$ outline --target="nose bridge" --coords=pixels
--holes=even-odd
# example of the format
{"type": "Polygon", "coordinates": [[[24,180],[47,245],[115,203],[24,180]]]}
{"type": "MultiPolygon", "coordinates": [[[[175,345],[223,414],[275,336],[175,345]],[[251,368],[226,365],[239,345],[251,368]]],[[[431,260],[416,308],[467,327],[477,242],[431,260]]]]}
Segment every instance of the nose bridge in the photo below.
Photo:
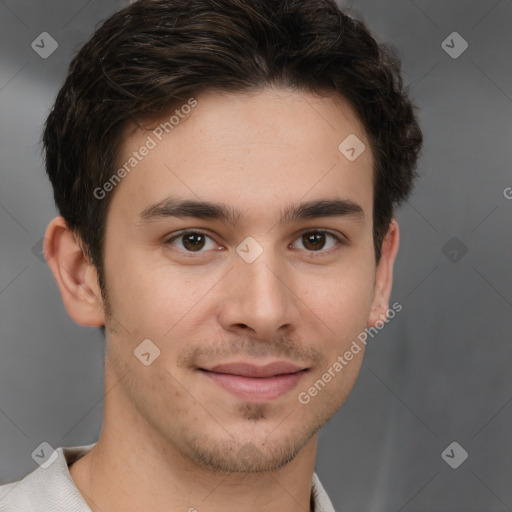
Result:
{"type": "Polygon", "coordinates": [[[226,304],[228,313],[224,318],[231,326],[243,324],[252,329],[260,336],[265,337],[275,335],[279,328],[295,323],[297,318],[295,298],[291,290],[290,274],[287,270],[286,262],[282,260],[282,256],[268,243],[258,242],[254,239],[246,239],[237,248],[237,256],[234,263],[234,272],[230,273],[230,291],[228,295],[226,304]]]}
{"type": "Polygon", "coordinates": [[[272,307],[281,308],[285,305],[287,293],[286,293],[283,281],[284,275],[278,276],[284,273],[284,265],[280,262],[274,250],[268,244],[253,261],[249,262],[241,257],[237,264],[237,273],[240,280],[244,283],[243,290],[243,298],[256,306],[256,311],[264,312],[272,307]]]}

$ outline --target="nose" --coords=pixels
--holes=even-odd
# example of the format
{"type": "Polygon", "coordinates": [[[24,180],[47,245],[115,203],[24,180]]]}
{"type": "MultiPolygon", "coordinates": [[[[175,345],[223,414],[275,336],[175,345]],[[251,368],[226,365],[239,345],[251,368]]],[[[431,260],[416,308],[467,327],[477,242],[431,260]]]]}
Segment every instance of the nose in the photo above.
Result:
{"type": "Polygon", "coordinates": [[[219,304],[218,319],[224,330],[259,339],[270,339],[276,336],[288,335],[297,329],[300,313],[300,301],[295,290],[293,274],[284,262],[280,262],[270,249],[266,249],[255,261],[249,263],[237,255],[234,262],[234,268],[223,280],[223,288],[219,304]]]}

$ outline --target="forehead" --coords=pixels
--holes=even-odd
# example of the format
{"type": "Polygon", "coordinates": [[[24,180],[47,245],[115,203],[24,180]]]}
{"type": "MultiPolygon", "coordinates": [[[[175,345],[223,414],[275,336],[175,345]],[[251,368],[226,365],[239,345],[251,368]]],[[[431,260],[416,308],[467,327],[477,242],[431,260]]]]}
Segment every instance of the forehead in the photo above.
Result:
{"type": "Polygon", "coordinates": [[[145,123],[146,132],[133,125],[128,126],[118,161],[120,167],[134,157],[134,152],[146,145],[151,148],[136,164],[117,187],[112,201],[133,205],[140,211],[174,193],[194,199],[206,199],[229,203],[235,201],[248,207],[262,209],[276,201],[294,201],[299,198],[312,199],[317,195],[325,196],[326,192],[348,195],[371,208],[373,161],[368,140],[361,123],[351,106],[339,94],[320,98],[311,94],[287,90],[266,89],[258,92],[238,94],[209,91],[194,97],[195,107],[181,109],[179,104],[160,118],[145,123]],[[361,142],[367,148],[352,162],[341,150],[345,140],[361,142]]]}

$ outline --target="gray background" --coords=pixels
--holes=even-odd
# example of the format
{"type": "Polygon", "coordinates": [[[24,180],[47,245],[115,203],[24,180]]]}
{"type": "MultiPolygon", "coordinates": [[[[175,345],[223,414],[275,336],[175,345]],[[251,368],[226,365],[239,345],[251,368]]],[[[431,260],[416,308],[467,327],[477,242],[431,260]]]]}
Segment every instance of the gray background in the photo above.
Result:
{"type": "MultiPolygon", "coordinates": [[[[400,210],[401,246],[396,266],[392,301],[403,303],[403,310],[370,342],[360,375],[349,399],[321,432],[316,470],[338,511],[504,511],[512,508],[512,343],[512,203],[503,192],[512,185],[511,159],[512,79],[512,2],[508,0],[450,1],[358,0],[342,4],[366,21],[379,41],[394,44],[403,60],[404,78],[419,109],[425,141],[420,180],[411,201],[400,210]],[[453,470],[440,455],[455,440],[470,454],[461,466],[453,470]],[[441,43],[456,30],[470,45],[458,58],[449,57],[441,43]]],[[[0,2],[1,73],[0,78],[0,240],[0,483],[14,481],[37,467],[30,454],[43,440],[55,447],[93,443],[99,436],[103,406],[103,340],[98,330],[78,326],[68,317],[49,267],[38,258],[41,238],[56,212],[40,153],[41,127],[63,81],[69,61],[101,21],[127,2],[69,0],[65,2],[9,0],[0,2]],[[42,31],[50,32],[60,46],[48,59],[42,59],[30,46],[42,31]]]]}

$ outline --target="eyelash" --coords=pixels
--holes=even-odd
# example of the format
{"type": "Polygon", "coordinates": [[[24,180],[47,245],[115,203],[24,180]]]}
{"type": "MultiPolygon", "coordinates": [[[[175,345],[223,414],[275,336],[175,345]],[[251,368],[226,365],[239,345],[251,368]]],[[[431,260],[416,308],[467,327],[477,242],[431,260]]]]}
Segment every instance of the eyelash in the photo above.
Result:
{"type": "MultiPolygon", "coordinates": [[[[337,244],[336,246],[326,250],[321,249],[317,251],[305,250],[312,256],[319,256],[330,253],[332,251],[347,243],[343,238],[329,231],[323,230],[308,230],[301,233],[297,238],[298,239],[307,234],[325,234],[330,236],[336,240],[337,244]]],[[[164,245],[172,245],[172,242],[188,234],[199,234],[204,236],[213,240],[211,236],[205,232],[195,229],[187,229],[189,230],[184,230],[164,241],[164,245]]],[[[182,252],[184,252],[189,255],[201,254],[207,252],[202,250],[198,251],[191,251],[179,249],[182,252]]]]}

